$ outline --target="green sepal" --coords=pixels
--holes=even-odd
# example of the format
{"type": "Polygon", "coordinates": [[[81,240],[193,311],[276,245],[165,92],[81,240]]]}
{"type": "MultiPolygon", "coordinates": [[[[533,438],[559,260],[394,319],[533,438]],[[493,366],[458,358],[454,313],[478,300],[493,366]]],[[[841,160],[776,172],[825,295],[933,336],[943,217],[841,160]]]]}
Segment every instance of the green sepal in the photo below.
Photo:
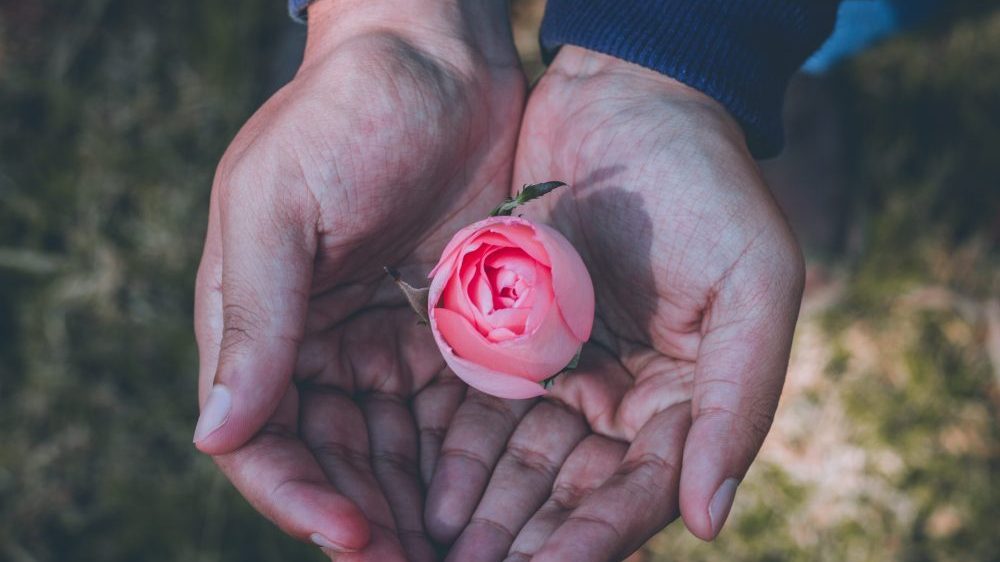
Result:
{"type": "Polygon", "coordinates": [[[545,390],[549,390],[554,386],[556,378],[563,374],[576,369],[579,363],[581,352],[582,354],[582,347],[573,357],[567,365],[556,374],[540,382],[540,384],[545,390]]]}
{"type": "Polygon", "coordinates": [[[394,281],[403,293],[411,307],[419,318],[418,323],[424,325],[429,323],[428,311],[429,287],[422,288],[418,288],[411,285],[402,280],[400,274],[396,269],[387,266],[383,269],[394,281]]]}
{"type": "Polygon", "coordinates": [[[513,212],[517,207],[537,198],[541,197],[559,187],[567,185],[566,183],[559,181],[544,182],[546,183],[524,185],[514,198],[508,197],[491,212],[489,216],[511,216],[513,212]]]}

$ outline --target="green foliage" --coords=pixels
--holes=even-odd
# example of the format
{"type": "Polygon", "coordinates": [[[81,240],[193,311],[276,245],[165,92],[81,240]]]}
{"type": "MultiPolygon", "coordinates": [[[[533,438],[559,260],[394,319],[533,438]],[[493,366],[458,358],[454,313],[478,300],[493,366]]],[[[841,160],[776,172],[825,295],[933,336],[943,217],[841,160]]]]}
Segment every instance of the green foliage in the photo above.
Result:
{"type": "Polygon", "coordinates": [[[244,502],[208,459],[196,453],[190,440],[196,415],[196,357],[191,326],[193,279],[204,231],[212,169],[232,136],[263,97],[264,69],[284,16],[282,6],[269,0],[238,2],[89,1],[0,3],[0,391],[0,560],[190,560],[319,559],[318,553],[283,536],[244,502]]]}
{"type": "Polygon", "coordinates": [[[524,185],[514,198],[508,197],[493,210],[489,216],[511,216],[514,210],[518,207],[547,194],[559,187],[568,185],[560,181],[550,181],[545,183],[524,185]]]}
{"type": "MultiPolygon", "coordinates": [[[[0,559],[16,561],[81,560],[319,560],[316,550],[288,539],[250,508],[189,441],[195,420],[196,354],[191,327],[192,292],[214,166],[237,129],[267,95],[265,86],[285,17],[281,1],[159,2],[148,0],[0,2],[0,436],[0,559]]],[[[1000,104],[1000,14],[962,1],[929,29],[893,40],[840,70],[857,183],[857,243],[841,263],[840,293],[819,314],[803,318],[795,352],[822,356],[815,380],[791,386],[768,445],[740,488],[727,531],[711,546],[693,539],[678,523],[654,539],[647,552],[655,560],[840,561],[998,561],[995,524],[1000,518],[995,476],[1000,458],[997,378],[986,352],[985,303],[1000,294],[996,218],[1000,203],[1000,104]]],[[[791,382],[804,375],[803,361],[794,360],[791,382]]]]}
{"type": "MultiPolygon", "coordinates": [[[[815,367],[816,378],[789,389],[762,456],[742,484],[727,528],[713,545],[702,544],[678,528],[667,529],[648,548],[651,560],[900,561],[1000,561],[1000,501],[996,477],[1000,463],[1000,368],[987,357],[988,307],[1000,297],[1000,260],[997,225],[1000,208],[1000,106],[997,102],[1000,84],[1000,12],[960,1],[928,28],[891,40],[847,64],[834,75],[845,110],[855,185],[852,249],[834,267],[838,270],[835,295],[817,312],[802,315],[795,354],[819,353],[826,361],[815,367]]],[[[793,358],[791,381],[809,368],[793,358]]]]}

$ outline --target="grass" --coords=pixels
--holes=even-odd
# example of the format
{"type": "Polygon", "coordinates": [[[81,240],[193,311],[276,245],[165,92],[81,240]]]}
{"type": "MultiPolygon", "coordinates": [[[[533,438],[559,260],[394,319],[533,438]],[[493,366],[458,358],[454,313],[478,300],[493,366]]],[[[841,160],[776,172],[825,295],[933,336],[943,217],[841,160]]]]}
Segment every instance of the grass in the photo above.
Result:
{"type": "MultiPolygon", "coordinates": [[[[236,130],[270,92],[287,27],[282,2],[154,2],[150,0],[0,2],[0,436],[0,559],[16,561],[81,560],[253,560],[322,559],[316,552],[283,536],[244,502],[207,459],[195,453],[189,441],[195,418],[195,351],[191,329],[192,288],[214,165],[236,130]]],[[[786,394],[772,435],[742,488],[728,530],[715,545],[697,543],[678,523],[654,539],[644,552],[648,560],[902,561],[999,560],[994,524],[1000,517],[995,478],[1000,460],[997,363],[988,354],[1000,284],[1000,157],[1000,71],[1000,12],[985,10],[959,2],[934,25],[876,48],[838,71],[834,78],[846,110],[854,190],[850,250],[829,264],[833,281],[806,301],[786,394]]],[[[521,13],[538,14],[522,2],[521,13]]]]}

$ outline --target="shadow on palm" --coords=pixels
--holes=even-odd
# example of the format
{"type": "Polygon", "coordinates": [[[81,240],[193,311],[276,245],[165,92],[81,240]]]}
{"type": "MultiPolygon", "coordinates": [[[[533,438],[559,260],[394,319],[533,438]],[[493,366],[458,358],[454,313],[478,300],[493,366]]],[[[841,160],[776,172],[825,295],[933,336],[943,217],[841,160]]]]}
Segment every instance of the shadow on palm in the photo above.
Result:
{"type": "Polygon", "coordinates": [[[513,184],[552,179],[564,180],[572,186],[525,209],[528,216],[551,224],[577,247],[593,278],[597,306],[595,328],[577,370],[558,379],[549,396],[533,405],[506,404],[510,425],[481,426],[477,441],[448,433],[438,471],[452,481],[466,478],[465,499],[431,484],[428,501],[427,529],[441,542],[455,540],[451,560],[613,560],[623,558],[680,514],[694,534],[709,539],[719,533],[736,488],[767,432],[781,386],[801,288],[801,261],[797,247],[746,149],[741,130],[717,103],[686,87],[642,68],[565,46],[531,95],[520,136],[513,184]]]}

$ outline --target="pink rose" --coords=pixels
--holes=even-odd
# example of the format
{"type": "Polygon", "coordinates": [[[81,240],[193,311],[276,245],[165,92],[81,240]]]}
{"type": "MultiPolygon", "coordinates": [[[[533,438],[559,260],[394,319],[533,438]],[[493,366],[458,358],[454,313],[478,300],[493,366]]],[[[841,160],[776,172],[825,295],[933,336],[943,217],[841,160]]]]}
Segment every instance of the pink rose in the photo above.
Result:
{"type": "Polygon", "coordinates": [[[465,382],[483,392],[503,398],[528,398],[546,394],[541,382],[557,374],[571,362],[591,333],[595,307],[592,281],[578,253],[562,235],[549,227],[511,216],[497,216],[475,223],[459,231],[447,245],[439,262],[430,274],[432,280],[428,296],[430,325],[436,341],[449,367],[465,382]]]}

